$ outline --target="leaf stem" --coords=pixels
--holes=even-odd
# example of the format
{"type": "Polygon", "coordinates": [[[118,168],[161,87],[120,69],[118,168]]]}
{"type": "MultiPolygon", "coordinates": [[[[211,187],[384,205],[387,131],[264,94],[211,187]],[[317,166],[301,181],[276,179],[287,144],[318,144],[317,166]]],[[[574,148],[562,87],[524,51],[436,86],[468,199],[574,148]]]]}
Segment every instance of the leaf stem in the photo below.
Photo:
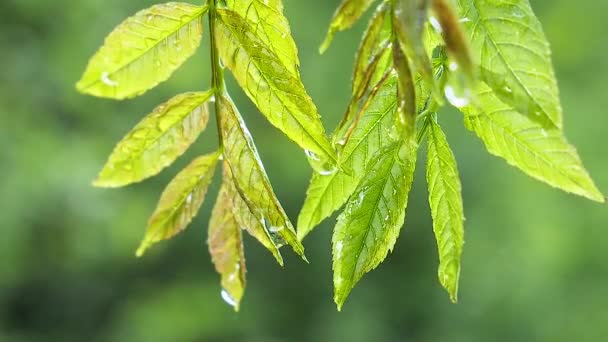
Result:
{"type": "Polygon", "coordinates": [[[208,4],[209,8],[208,15],[209,26],[210,42],[211,72],[211,81],[215,96],[214,104],[215,108],[216,120],[220,150],[223,150],[223,140],[221,128],[221,117],[220,106],[218,97],[224,95],[225,91],[224,71],[220,63],[220,59],[215,34],[216,8],[216,0],[208,0],[208,4]]]}

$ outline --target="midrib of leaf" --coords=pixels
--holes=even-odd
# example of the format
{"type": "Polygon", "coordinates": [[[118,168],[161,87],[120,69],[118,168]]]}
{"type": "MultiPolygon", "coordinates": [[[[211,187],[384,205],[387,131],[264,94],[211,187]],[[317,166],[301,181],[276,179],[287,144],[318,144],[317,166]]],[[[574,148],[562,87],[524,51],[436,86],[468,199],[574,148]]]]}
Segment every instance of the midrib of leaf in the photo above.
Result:
{"type": "MultiPolygon", "coordinates": [[[[506,68],[536,106],[542,110],[545,117],[557,127],[561,127],[559,122],[554,122],[552,117],[545,107],[540,104],[530,90],[522,81],[505,57],[503,52],[499,46],[505,44],[514,44],[512,43],[502,43],[496,42],[490,31],[486,26],[484,22],[493,19],[485,18],[479,8],[478,3],[479,0],[472,0],[472,4],[477,14],[477,20],[473,29],[471,39],[474,37],[477,31],[475,28],[482,27],[485,32],[488,39],[500,57],[501,60],[507,68],[506,68]]],[[[507,21],[521,25],[521,23],[515,21],[497,17],[492,20],[507,21]]],[[[528,48],[524,48],[536,55],[538,55],[538,53],[528,48]]],[[[516,5],[514,2],[512,5],[516,5]]]]}
{"type": "MultiPolygon", "coordinates": [[[[185,27],[190,25],[196,20],[201,19],[202,15],[204,14],[208,7],[207,5],[200,7],[200,8],[192,18],[193,19],[188,21],[183,25],[179,26],[176,30],[167,31],[170,32],[162,39],[157,41],[149,47],[143,50],[142,55],[135,57],[120,67],[112,71],[108,71],[109,74],[115,74],[129,68],[130,67],[139,60],[142,56],[147,54],[151,51],[156,49],[162,43],[166,42],[167,37],[174,35],[185,27]]],[[[181,22],[181,19],[177,18],[171,17],[162,13],[155,13],[154,15],[159,17],[163,17],[167,19],[176,21],[181,22]]],[[[82,87],[83,89],[89,88],[103,81],[98,77],[94,82],[89,83],[82,87]]],[[[146,28],[158,30],[153,26],[150,26],[146,28]]],[[[145,37],[142,38],[146,39],[145,37]]]]}

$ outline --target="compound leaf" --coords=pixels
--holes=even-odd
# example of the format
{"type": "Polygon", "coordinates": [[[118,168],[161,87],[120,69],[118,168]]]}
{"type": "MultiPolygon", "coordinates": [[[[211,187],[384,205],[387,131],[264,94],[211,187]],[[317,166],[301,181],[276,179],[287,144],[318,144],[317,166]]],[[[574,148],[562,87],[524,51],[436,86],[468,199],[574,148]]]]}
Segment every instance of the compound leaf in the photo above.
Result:
{"type": "Polygon", "coordinates": [[[526,116],[519,113],[514,107],[502,102],[496,94],[485,84],[480,84],[476,90],[477,105],[471,105],[462,109],[465,114],[465,125],[482,140],[490,153],[504,159],[510,164],[520,169],[530,176],[557,188],[600,202],[605,202],[605,197],[599,191],[586,171],[574,147],[570,145],[559,129],[555,127],[546,127],[526,116]]]}
{"type": "Polygon", "coordinates": [[[216,22],[215,28],[220,55],[225,64],[232,72],[238,82],[258,108],[268,119],[271,123],[304,149],[321,159],[330,161],[333,165],[337,164],[337,158],[334,150],[327,137],[316,107],[306,91],[300,79],[289,71],[283,64],[280,58],[256,34],[250,24],[235,11],[224,9],[216,9],[220,19],[216,22]]]}
{"type": "Polygon", "coordinates": [[[433,222],[433,228],[437,242],[440,262],[438,273],[440,283],[448,291],[450,298],[453,302],[457,301],[461,259],[464,241],[464,217],[460,181],[455,158],[448,144],[446,137],[435,119],[429,117],[430,124],[428,130],[428,148],[427,169],[426,173],[429,190],[429,200],[433,222]]]}
{"type": "Polygon", "coordinates": [[[279,247],[285,244],[290,245],[296,253],[304,258],[304,248],[297,238],[294,228],[275,195],[259,157],[251,136],[242,118],[231,100],[222,94],[218,99],[221,132],[224,145],[224,155],[233,176],[235,187],[250,211],[267,230],[274,243],[279,247]]]}
{"type": "Polygon", "coordinates": [[[118,187],[141,181],[157,174],[184,153],[206,127],[209,119],[208,101],[213,95],[212,91],[181,94],[160,105],[148,115],[124,138],[118,143],[95,183],[93,185],[101,187],[118,187]]]}
{"type": "Polygon", "coordinates": [[[350,137],[346,142],[341,153],[342,165],[353,171],[351,175],[347,174],[340,170],[328,175],[314,174],[309,185],[305,202],[298,218],[298,235],[301,240],[313,230],[315,226],[343,205],[356,188],[361,179],[365,176],[365,171],[370,163],[376,158],[378,151],[392,144],[390,136],[391,130],[395,121],[397,89],[396,76],[390,76],[379,84],[369,97],[367,107],[362,109],[360,121],[350,137]]]}
{"type": "Polygon", "coordinates": [[[365,274],[378,266],[393,248],[405,219],[405,211],[413,179],[416,161],[417,149],[414,130],[408,130],[409,136],[403,138],[386,149],[379,151],[379,156],[367,171],[364,179],[350,198],[343,213],[339,217],[332,239],[334,282],[334,300],[340,310],[347,297],[354,286],[365,274]]]}
{"type": "Polygon", "coordinates": [[[341,4],[334,14],[326,37],[320,48],[320,52],[322,53],[328,49],[332,41],[334,36],[337,32],[346,30],[353,26],[367,10],[376,0],[343,0],[341,4]]]}
{"type": "Polygon", "coordinates": [[[281,0],[226,0],[227,7],[239,13],[250,25],[256,35],[281,60],[283,65],[294,75],[299,75],[299,67],[298,50],[292,36],[288,21],[283,13],[283,4],[281,0]]]}
{"type": "Polygon", "coordinates": [[[224,185],[220,190],[209,221],[208,240],[208,245],[212,260],[217,272],[221,275],[222,296],[224,300],[234,307],[235,311],[239,310],[241,300],[245,291],[246,283],[246,269],[241,227],[233,214],[232,202],[227,190],[224,185]]]}
{"type": "Polygon", "coordinates": [[[80,92],[100,97],[119,99],[131,98],[140,95],[164,81],[192,55],[200,44],[202,33],[202,15],[207,11],[207,6],[197,6],[185,3],[172,2],[165,4],[155,5],[139,12],[122,23],[107,37],[104,44],[92,58],[77,87],[80,92]]]}
{"type": "Polygon", "coordinates": [[[142,256],[147,249],[154,244],[160,241],[169,239],[176,235],[185,229],[197,213],[204,200],[209,185],[212,180],[219,157],[220,153],[217,152],[199,157],[194,160],[171,181],[162,194],[156,209],[149,220],[147,231],[144,238],[137,251],[137,256],[142,256]]]}
{"type": "Polygon", "coordinates": [[[521,113],[529,116],[544,126],[552,125],[562,128],[562,109],[560,104],[557,84],[552,65],[550,54],[550,48],[539,21],[534,14],[528,0],[499,1],[495,0],[459,0],[461,16],[470,36],[472,57],[479,62],[481,75],[484,82],[494,90],[498,97],[521,113]]]}

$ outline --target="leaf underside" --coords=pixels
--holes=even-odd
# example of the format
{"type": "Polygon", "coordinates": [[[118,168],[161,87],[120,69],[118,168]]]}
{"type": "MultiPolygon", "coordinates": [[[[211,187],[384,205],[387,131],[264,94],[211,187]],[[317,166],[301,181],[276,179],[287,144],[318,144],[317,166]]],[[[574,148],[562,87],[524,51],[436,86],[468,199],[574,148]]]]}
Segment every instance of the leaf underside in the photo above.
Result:
{"type": "Polygon", "coordinates": [[[164,81],[194,53],[200,44],[202,33],[202,15],[207,11],[207,6],[197,6],[185,3],[171,2],[170,3],[155,5],[139,12],[122,23],[107,37],[104,44],[91,59],[87,68],[77,85],[79,92],[100,97],[118,99],[131,98],[140,95],[164,81]]]}

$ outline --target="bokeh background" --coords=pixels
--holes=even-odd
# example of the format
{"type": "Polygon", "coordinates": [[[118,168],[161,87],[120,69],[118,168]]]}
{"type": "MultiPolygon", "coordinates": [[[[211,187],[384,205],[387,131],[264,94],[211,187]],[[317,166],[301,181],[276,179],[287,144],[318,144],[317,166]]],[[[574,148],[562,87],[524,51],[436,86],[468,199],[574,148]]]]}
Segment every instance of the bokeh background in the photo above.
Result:
{"type": "MultiPolygon", "coordinates": [[[[246,240],[249,283],[242,311],[237,315],[220,298],[218,277],[212,268],[205,243],[210,200],[190,228],[176,239],[159,245],[140,260],[133,255],[146,223],[166,182],[195,155],[211,150],[217,141],[213,128],[204,133],[192,151],[159,176],[147,182],[118,190],[94,189],[89,185],[116,143],[141,117],[163,100],[183,91],[202,90],[209,85],[207,46],[167,82],[134,101],[116,102],[78,95],[73,85],[105,35],[124,18],[155,1],[91,0],[1,0],[0,13],[0,341],[476,341],[605,341],[608,337],[608,207],[568,195],[531,180],[499,159],[487,155],[479,141],[462,127],[460,114],[446,110],[440,117],[459,161],[464,191],[467,232],[459,304],[452,305],[436,280],[436,257],[423,172],[418,172],[403,233],[392,255],[357,286],[340,314],[332,303],[330,240],[334,218],[326,222],[306,241],[309,266],[286,251],[286,269],[281,269],[269,254],[250,238],[246,240]]],[[[608,46],[605,15],[608,2],[593,0],[532,1],[551,42],[565,110],[566,131],[601,189],[608,193],[608,162],[606,158],[608,46]]],[[[299,47],[304,81],[319,107],[329,131],[336,125],[347,103],[353,55],[365,24],[339,35],[325,57],[316,51],[338,0],[285,0],[286,11],[299,47]]],[[[302,203],[311,171],[303,153],[263,119],[232,81],[232,94],[247,119],[276,192],[294,222],[302,203]]]]}

